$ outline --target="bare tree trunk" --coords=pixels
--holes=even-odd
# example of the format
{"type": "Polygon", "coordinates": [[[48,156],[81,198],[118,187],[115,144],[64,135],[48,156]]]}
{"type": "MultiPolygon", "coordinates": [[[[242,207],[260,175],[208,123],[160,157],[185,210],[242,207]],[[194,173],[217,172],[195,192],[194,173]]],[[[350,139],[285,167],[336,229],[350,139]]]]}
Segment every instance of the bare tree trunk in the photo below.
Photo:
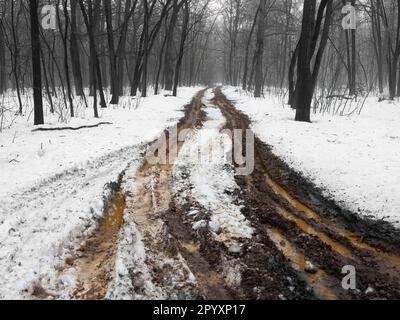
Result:
{"type": "MultiPolygon", "coordinates": [[[[93,14],[93,7],[92,0],[87,0],[88,6],[88,13],[86,10],[83,0],[79,0],[79,2],[84,19],[85,24],[88,32],[89,37],[90,53],[91,57],[94,59],[92,71],[94,95],[97,101],[96,93],[97,87],[99,91],[101,100],[100,104],[102,108],[106,108],[107,106],[105,99],[102,85],[101,80],[101,73],[99,60],[96,48],[94,33],[95,25],[95,20],[93,14]]],[[[96,105],[95,113],[97,113],[97,107],[96,105]]]]}
{"type": "Polygon", "coordinates": [[[180,3],[178,3],[178,0],[173,0],[173,7],[169,25],[167,30],[166,39],[167,37],[166,44],[165,54],[164,61],[164,90],[172,90],[173,88],[174,71],[173,62],[173,41],[174,31],[177,23],[179,11],[180,11],[183,1],[180,3]]]}
{"type": "Polygon", "coordinates": [[[379,93],[382,94],[384,89],[383,78],[383,52],[381,28],[381,17],[378,11],[379,11],[378,4],[371,0],[372,22],[372,32],[374,43],[374,48],[377,62],[378,74],[378,79],[379,93]]]}
{"type": "Polygon", "coordinates": [[[20,10],[18,11],[17,16],[17,23],[15,23],[15,16],[14,18],[15,12],[15,1],[11,1],[11,29],[13,41],[13,52],[11,52],[13,63],[13,74],[16,88],[19,105],[19,114],[22,115],[23,111],[23,107],[21,95],[19,76],[19,54],[18,39],[17,35],[16,26],[19,22],[20,10]]]}
{"type": "Polygon", "coordinates": [[[181,41],[178,58],[175,69],[175,74],[173,92],[173,96],[177,96],[178,85],[179,85],[181,67],[184,54],[186,41],[188,34],[189,21],[190,17],[190,12],[188,0],[183,0],[184,2],[184,13],[182,30],[181,41]]]}
{"type": "Polygon", "coordinates": [[[230,43],[229,58],[228,69],[229,81],[231,85],[235,86],[237,85],[236,68],[237,67],[235,64],[237,49],[237,43],[239,24],[239,19],[241,3],[242,0],[233,0],[235,5],[232,13],[233,15],[230,30],[230,43]]]}
{"type": "Polygon", "coordinates": [[[45,85],[46,93],[48,97],[50,105],[50,111],[53,115],[55,111],[52,97],[49,86],[49,84],[46,67],[44,56],[42,48],[41,49],[41,59],[44,76],[45,81],[45,85]]]}
{"type": "Polygon", "coordinates": [[[31,0],[29,3],[30,10],[31,30],[32,59],[33,90],[34,106],[34,125],[40,125],[44,124],[44,115],[43,110],[42,91],[41,68],[41,57],[40,36],[38,13],[38,0],[31,0]]]}
{"type": "Polygon", "coordinates": [[[59,24],[60,28],[60,33],[63,45],[64,57],[63,62],[64,60],[64,69],[67,88],[67,95],[70,107],[70,113],[71,117],[75,116],[72,96],[72,92],[69,72],[68,49],[68,39],[69,19],[67,7],[66,0],[62,0],[62,5],[64,13],[65,26],[64,33],[62,30],[62,25],[59,13],[59,9],[60,5],[59,0],[57,2],[57,7],[56,11],[59,24]]]}
{"type": "MultiPolygon", "coordinates": [[[[387,17],[384,18],[385,22],[386,31],[388,40],[388,54],[389,76],[389,97],[392,101],[396,95],[397,77],[397,71],[398,63],[400,56],[400,0],[397,0],[397,18],[395,23],[396,25],[396,36],[395,41],[393,41],[391,33],[388,25],[388,21],[387,17]],[[393,48],[393,43],[395,44],[393,48]]],[[[380,6],[383,6],[382,2],[380,6]]]]}
{"type": "Polygon", "coordinates": [[[164,53],[167,40],[167,35],[165,35],[161,48],[159,55],[158,61],[158,67],[155,82],[155,95],[158,95],[159,93],[159,89],[160,83],[159,85],[160,80],[160,77],[163,65],[162,60],[163,60],[162,58],[164,53]]]}
{"type": "MultiPolygon", "coordinates": [[[[352,65],[351,78],[351,82],[350,89],[351,87],[350,94],[352,95],[356,94],[356,78],[357,64],[356,45],[356,29],[352,29],[351,32],[352,52],[352,65]]],[[[351,0],[351,3],[354,8],[356,4],[355,0],[351,0]]]]}
{"type": "Polygon", "coordinates": [[[260,0],[260,3],[258,19],[258,25],[257,40],[255,56],[255,89],[254,96],[257,98],[261,97],[261,94],[264,80],[263,73],[263,64],[264,46],[265,22],[266,0],[260,0]]]}
{"type": "Polygon", "coordinates": [[[299,48],[298,64],[297,91],[302,93],[296,96],[296,121],[301,121],[310,122],[310,111],[312,99],[312,77],[310,69],[310,62],[312,54],[310,51],[314,26],[315,8],[316,4],[314,0],[304,0],[303,14],[302,27],[299,48]]]}
{"type": "Polygon", "coordinates": [[[296,102],[296,121],[310,122],[310,117],[311,105],[314,92],[324,51],[326,46],[330,28],[333,5],[331,0],[322,0],[319,5],[317,17],[315,21],[316,3],[314,0],[305,0],[304,3],[302,25],[301,35],[299,45],[299,50],[297,71],[296,96],[295,94],[296,102]],[[325,20],[320,42],[315,59],[314,66],[311,66],[316,49],[324,14],[325,10],[325,20]]]}
{"type": "Polygon", "coordinates": [[[284,85],[287,69],[287,65],[288,53],[287,53],[289,45],[289,35],[291,23],[292,0],[288,0],[285,2],[286,14],[286,28],[284,38],[284,45],[282,58],[283,64],[281,72],[281,76],[280,87],[282,89],[284,85]]]}
{"type": "Polygon", "coordinates": [[[288,103],[291,107],[295,109],[296,108],[295,103],[297,99],[295,97],[296,94],[295,89],[295,78],[294,80],[295,74],[295,70],[297,62],[299,51],[299,43],[297,43],[296,47],[292,55],[291,62],[290,62],[288,78],[289,90],[289,98],[288,103]]]}
{"type": "MultiPolygon", "coordinates": [[[[4,33],[5,31],[3,27],[3,24],[1,22],[0,29],[0,94],[4,93],[7,89],[6,66],[6,38],[4,33]]],[[[5,11],[4,9],[1,19],[3,20],[5,15],[5,11]]]]}
{"type": "Polygon", "coordinates": [[[80,54],[77,36],[77,0],[71,0],[71,26],[70,47],[70,51],[72,66],[72,70],[74,78],[75,90],[77,96],[84,96],[83,82],[81,70],[80,54]]]}
{"type": "Polygon", "coordinates": [[[6,80],[6,60],[5,51],[6,47],[5,44],[5,40],[3,30],[4,29],[0,28],[0,93],[4,93],[7,87],[6,80]]]}
{"type": "Polygon", "coordinates": [[[107,0],[103,0],[104,11],[106,20],[109,55],[110,71],[110,78],[111,92],[112,98],[110,103],[116,105],[119,103],[119,88],[117,72],[117,55],[115,49],[114,38],[114,34],[112,20],[112,16],[111,1],[107,0]]]}
{"type": "Polygon", "coordinates": [[[144,49],[143,66],[142,77],[142,97],[147,97],[147,88],[148,66],[149,44],[149,10],[147,0],[143,0],[144,12],[144,24],[143,28],[144,36],[144,49]]]}
{"type": "Polygon", "coordinates": [[[125,55],[127,36],[129,21],[135,10],[138,0],[134,0],[133,6],[131,0],[127,0],[125,6],[126,4],[124,19],[121,30],[121,34],[118,46],[117,52],[117,56],[118,62],[117,61],[118,90],[119,96],[123,96],[124,76],[124,65],[126,54],[125,55]]]}
{"type": "Polygon", "coordinates": [[[248,63],[250,51],[250,46],[253,35],[257,21],[257,20],[259,13],[259,8],[258,8],[255,15],[250,32],[247,40],[245,57],[244,66],[244,70],[242,84],[242,89],[245,90],[247,89],[248,71],[248,67],[249,61],[248,63]]]}

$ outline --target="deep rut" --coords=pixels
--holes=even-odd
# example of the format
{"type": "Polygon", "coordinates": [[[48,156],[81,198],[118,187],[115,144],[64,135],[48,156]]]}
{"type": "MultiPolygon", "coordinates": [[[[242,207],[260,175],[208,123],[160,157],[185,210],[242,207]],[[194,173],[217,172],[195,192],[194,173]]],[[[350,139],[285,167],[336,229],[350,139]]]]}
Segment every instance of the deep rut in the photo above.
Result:
{"type": "MultiPolygon", "coordinates": [[[[97,231],[87,241],[80,254],[73,263],[78,272],[77,288],[74,293],[74,299],[101,299],[105,298],[110,281],[111,282],[118,244],[119,231],[124,222],[124,217],[133,220],[143,239],[143,243],[146,251],[146,261],[152,281],[160,294],[156,296],[166,299],[195,299],[200,298],[223,299],[230,299],[235,297],[226,290],[223,278],[200,252],[200,244],[191,234],[191,228],[187,228],[178,212],[173,209],[174,202],[172,192],[172,159],[165,164],[154,164],[146,158],[134,177],[124,177],[135,186],[133,191],[111,200],[108,207],[112,210],[106,210],[105,219],[101,221],[97,231]]],[[[183,130],[201,127],[205,116],[202,102],[204,90],[193,99],[191,104],[186,107],[185,117],[180,121],[176,134],[180,135],[183,130]]],[[[158,150],[166,149],[168,158],[178,155],[184,142],[174,143],[175,139],[168,140],[170,132],[166,132],[166,139],[162,139],[161,145],[157,145],[158,150]]],[[[146,291],[138,285],[134,288],[138,291],[146,291]]]]}
{"type": "MultiPolygon", "coordinates": [[[[267,145],[255,138],[255,170],[250,176],[236,176],[236,181],[241,190],[237,196],[244,204],[242,211],[255,230],[253,237],[242,242],[242,251],[232,252],[224,245],[215,241],[207,228],[194,231],[189,212],[195,208],[201,216],[208,213],[192,197],[189,190],[185,190],[185,203],[180,202],[173,190],[173,164],[152,164],[145,159],[135,176],[123,178],[134,186],[129,192],[117,189],[97,230],[86,242],[79,255],[69,262],[78,270],[77,288],[74,293],[75,299],[104,299],[113,274],[120,230],[127,218],[133,220],[142,237],[146,253],[146,261],[153,284],[162,293],[161,298],[170,299],[363,299],[400,298],[400,255],[398,234],[386,226],[383,233],[371,223],[350,218],[332,203],[322,197],[319,192],[271,153],[267,145]],[[346,291],[342,287],[342,268],[348,265],[355,266],[357,273],[357,290],[346,291]]],[[[250,120],[234,108],[217,87],[212,103],[219,108],[226,119],[226,129],[250,129],[250,120]]],[[[178,135],[186,129],[201,128],[207,116],[203,110],[203,90],[193,100],[186,108],[185,116],[178,125],[178,135]]],[[[167,138],[159,149],[166,149],[169,159],[180,152],[184,142],[170,143],[167,138]]],[[[142,291],[137,283],[135,290],[142,291]]]]}
{"type": "MultiPolygon", "coordinates": [[[[266,145],[256,138],[255,145],[255,171],[249,177],[238,177],[238,182],[246,193],[247,215],[252,222],[259,225],[259,230],[263,230],[287,258],[292,266],[313,288],[319,298],[328,299],[365,299],[400,298],[400,257],[398,249],[399,237],[393,230],[390,239],[397,238],[397,242],[385,240],[385,236],[375,237],[375,233],[379,232],[379,225],[368,235],[363,228],[367,222],[359,223],[356,219],[352,224],[349,217],[344,218],[341,212],[331,202],[325,201],[312,186],[299,176],[290,181],[291,185],[288,189],[284,188],[293,172],[272,154],[266,145]],[[341,283],[344,276],[341,272],[343,267],[348,265],[355,266],[357,273],[357,290],[344,291],[341,283]],[[306,261],[313,263],[319,270],[312,274],[305,272],[306,261]],[[317,204],[310,202],[310,198],[320,199],[317,204]],[[325,210],[329,212],[331,216],[320,214],[325,210]]],[[[226,99],[220,90],[216,90],[215,103],[220,106],[228,122],[227,126],[232,129],[250,129],[250,120],[234,108],[232,103],[226,99]]]]}
{"type": "MultiPolygon", "coordinates": [[[[172,191],[172,183],[173,153],[179,154],[184,142],[176,142],[174,138],[168,141],[165,146],[158,146],[159,150],[166,149],[169,160],[167,164],[152,164],[146,160],[135,178],[136,191],[130,196],[131,202],[128,203],[126,214],[131,215],[136,224],[139,231],[143,236],[147,259],[146,264],[151,266],[151,276],[157,287],[161,288],[164,294],[163,298],[170,299],[192,299],[201,298],[228,299],[233,297],[224,288],[224,282],[220,275],[212,269],[209,263],[199,252],[199,244],[190,234],[190,230],[182,221],[183,217],[173,209],[174,203],[172,191]]],[[[178,125],[177,135],[181,134],[185,129],[194,129],[202,126],[205,115],[202,109],[203,105],[202,101],[204,92],[200,92],[187,109],[185,117],[178,125]]]]}

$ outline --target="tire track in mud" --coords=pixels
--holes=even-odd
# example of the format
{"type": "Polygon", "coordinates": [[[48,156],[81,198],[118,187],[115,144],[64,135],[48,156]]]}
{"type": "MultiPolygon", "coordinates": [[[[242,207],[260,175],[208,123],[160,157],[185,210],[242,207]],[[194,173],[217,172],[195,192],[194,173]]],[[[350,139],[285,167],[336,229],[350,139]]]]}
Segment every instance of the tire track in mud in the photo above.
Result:
{"type": "MultiPolygon", "coordinates": [[[[146,160],[144,164],[135,177],[136,189],[131,197],[132,201],[128,205],[126,214],[130,214],[143,238],[146,254],[146,264],[149,270],[152,281],[160,291],[163,299],[199,299],[203,298],[228,299],[232,297],[225,288],[224,282],[220,275],[214,271],[208,261],[198,252],[198,245],[191,235],[191,230],[183,222],[183,218],[174,208],[174,195],[172,191],[172,170],[174,161],[172,157],[176,157],[183,145],[183,142],[176,142],[174,138],[169,141],[169,133],[167,133],[166,145],[158,146],[158,150],[167,150],[167,164],[152,164],[146,160]]],[[[202,111],[204,90],[196,96],[191,105],[186,108],[186,115],[178,125],[177,135],[181,134],[185,129],[201,128],[206,114],[202,111]]],[[[140,287],[135,289],[141,291],[140,287]]]]}
{"type": "MultiPolygon", "coordinates": [[[[74,299],[104,299],[112,279],[119,239],[119,231],[127,220],[132,220],[141,236],[146,253],[146,268],[154,285],[154,294],[146,292],[144,281],[140,280],[142,271],[131,270],[133,280],[135,293],[147,295],[154,298],[171,299],[194,299],[198,298],[229,299],[236,297],[227,290],[223,279],[206,257],[199,252],[200,244],[191,235],[192,230],[183,223],[183,217],[174,210],[172,198],[172,167],[173,159],[164,164],[153,164],[146,159],[133,177],[123,177],[127,182],[131,181],[135,189],[122,194],[117,190],[115,199],[112,199],[96,232],[89,238],[81,249],[81,254],[72,263],[78,271],[77,287],[74,293],[74,299]]],[[[201,127],[205,116],[202,102],[204,91],[201,91],[186,108],[185,116],[178,125],[178,136],[183,130],[201,127]]],[[[168,157],[174,157],[169,153],[173,148],[176,157],[184,142],[169,145],[169,132],[166,133],[165,145],[158,146],[158,150],[166,149],[168,157]]]]}
{"type": "Polygon", "coordinates": [[[86,240],[79,250],[79,257],[75,257],[74,261],[67,261],[67,264],[74,265],[78,272],[77,286],[73,294],[75,299],[88,300],[102,299],[106,296],[107,290],[107,284],[112,280],[112,272],[114,268],[114,264],[115,252],[117,247],[119,231],[123,223],[123,217],[126,204],[125,198],[120,192],[116,192],[107,206],[104,217],[101,221],[95,233],[86,240]]]}
{"type": "MultiPolygon", "coordinates": [[[[241,252],[232,251],[222,243],[216,241],[208,228],[197,230],[192,229],[193,222],[189,213],[194,207],[205,216],[209,216],[208,212],[191,197],[182,205],[172,191],[172,164],[154,165],[145,160],[142,165],[133,177],[123,177],[127,181],[131,180],[134,190],[125,194],[116,191],[116,197],[110,202],[104,218],[98,229],[81,249],[81,254],[73,263],[78,272],[78,284],[73,298],[80,299],[104,299],[113,275],[120,230],[127,220],[133,220],[141,235],[146,254],[146,267],[154,287],[154,295],[146,293],[140,270],[131,270],[135,292],[146,297],[169,299],[281,299],[286,298],[297,299],[306,297],[312,299],[314,296],[305,283],[287,263],[280,252],[266,236],[261,234],[243,242],[241,252]]],[[[186,109],[186,115],[178,125],[178,134],[185,129],[202,127],[206,115],[202,109],[204,91],[199,93],[186,109]]],[[[177,145],[158,146],[161,150],[164,146],[169,152],[173,147],[178,154],[184,143],[179,141],[177,145]]]]}
{"type": "MultiPolygon", "coordinates": [[[[400,299],[400,272],[399,237],[396,232],[384,225],[383,232],[390,230],[390,235],[379,234],[379,225],[357,219],[351,222],[351,218],[347,217],[330,201],[325,201],[317,191],[272,154],[266,145],[256,138],[255,143],[255,170],[252,175],[245,177],[237,177],[238,183],[246,193],[246,215],[253,224],[258,225],[258,230],[265,233],[287,258],[290,264],[313,289],[317,297],[324,299],[400,299]],[[355,266],[357,273],[357,291],[344,291],[341,282],[344,276],[340,272],[345,265],[355,266]],[[307,261],[311,262],[319,269],[310,274],[305,271],[307,261]],[[318,199],[318,204],[312,203],[310,198],[318,199]],[[323,215],[319,213],[325,211],[329,214],[323,215]],[[295,175],[296,179],[287,178],[295,175]]],[[[235,109],[232,102],[228,101],[218,88],[214,101],[222,110],[228,122],[227,127],[231,129],[250,129],[250,119],[235,109]]]]}
{"type": "MultiPolygon", "coordinates": [[[[400,298],[400,285],[399,276],[400,256],[397,250],[400,238],[394,233],[379,235],[379,226],[375,227],[359,221],[351,223],[343,218],[335,205],[327,201],[305,181],[298,177],[290,179],[295,174],[269,151],[268,147],[256,137],[255,142],[255,170],[251,175],[235,177],[239,189],[234,198],[244,204],[242,213],[256,231],[251,239],[241,239],[241,250],[233,251],[224,244],[215,240],[209,228],[194,230],[192,212],[206,220],[210,218],[210,213],[198,203],[191,193],[191,186],[185,186],[186,190],[173,190],[173,160],[163,164],[153,164],[146,159],[133,176],[120,176],[132,188],[118,187],[105,212],[105,217],[94,234],[88,238],[80,253],[71,263],[77,270],[78,276],[77,287],[73,296],[77,299],[104,299],[115,272],[116,255],[120,240],[122,227],[132,220],[140,234],[145,252],[145,266],[155,294],[149,293],[143,278],[143,270],[128,270],[134,293],[143,298],[184,299],[365,299],[400,298]],[[344,291],[341,285],[342,278],[341,269],[348,264],[356,267],[358,291],[344,291]],[[309,198],[318,199],[317,205],[309,198]],[[310,269],[310,263],[316,267],[310,269]]],[[[250,129],[250,120],[234,108],[217,87],[212,103],[219,108],[226,119],[226,129],[250,129]]],[[[203,102],[205,91],[201,91],[186,108],[185,115],[178,125],[178,135],[188,129],[200,129],[206,119],[203,102]]],[[[185,142],[170,143],[168,136],[158,150],[166,149],[168,158],[177,157],[185,142]]],[[[189,175],[191,169],[189,163],[187,169],[189,175]]]]}
{"type": "MultiPolygon", "coordinates": [[[[156,217],[163,206],[165,211],[169,206],[170,188],[166,185],[170,169],[166,166],[162,167],[151,166],[145,159],[135,177],[125,177],[125,172],[120,175],[119,184],[114,189],[114,194],[106,206],[104,215],[95,232],[84,241],[77,255],[66,263],[77,270],[76,288],[73,293],[73,299],[90,300],[98,300],[106,297],[109,284],[111,283],[116,260],[120,231],[125,222],[125,214],[134,215],[134,220],[140,230],[144,235],[146,241],[156,241],[152,238],[163,234],[163,225],[156,217]],[[134,180],[137,188],[132,195],[127,190],[122,190],[122,180],[130,180],[134,180]]],[[[199,117],[203,92],[200,92],[186,108],[185,116],[178,125],[180,130],[196,125],[199,117]]],[[[162,252],[166,249],[162,246],[163,236],[157,240],[158,251],[162,252]]]]}

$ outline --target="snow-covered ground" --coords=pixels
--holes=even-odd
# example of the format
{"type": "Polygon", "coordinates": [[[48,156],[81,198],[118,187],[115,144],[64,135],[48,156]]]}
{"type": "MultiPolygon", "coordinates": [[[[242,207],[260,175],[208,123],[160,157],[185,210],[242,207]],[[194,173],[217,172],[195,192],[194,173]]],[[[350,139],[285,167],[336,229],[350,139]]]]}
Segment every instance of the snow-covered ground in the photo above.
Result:
{"type": "Polygon", "coordinates": [[[226,86],[223,91],[229,99],[235,102],[237,108],[249,116],[253,124],[253,129],[260,139],[272,146],[273,152],[297,171],[301,172],[317,186],[323,189],[327,196],[332,198],[342,206],[362,215],[378,219],[383,219],[400,227],[400,103],[387,101],[378,103],[376,98],[368,98],[361,114],[349,116],[333,116],[317,114],[312,115],[312,123],[298,123],[294,121],[294,111],[277,98],[271,96],[264,99],[255,99],[238,89],[226,86]]]}
{"type": "MultiPolygon", "coordinates": [[[[96,226],[96,222],[103,212],[104,200],[109,194],[110,190],[104,186],[118,180],[118,176],[130,163],[131,169],[143,158],[144,145],[153,140],[167,127],[176,123],[183,115],[183,106],[190,101],[199,88],[182,88],[177,98],[160,95],[142,99],[138,103],[127,96],[118,107],[101,110],[101,119],[93,120],[91,109],[81,111],[78,118],[70,120],[67,126],[75,127],[106,121],[114,124],[76,131],[32,132],[30,116],[16,118],[12,126],[4,128],[0,137],[0,298],[27,298],[37,283],[52,288],[67,286],[74,281],[73,275],[64,277],[60,281],[65,283],[52,283],[55,272],[80,242],[85,234],[91,233],[96,226]]],[[[47,116],[45,127],[59,126],[56,117],[47,116]]]]}
{"type": "Polygon", "coordinates": [[[2,169],[0,173],[0,197],[4,198],[5,194],[38,183],[47,177],[95,159],[117,150],[143,142],[147,142],[155,138],[166,126],[174,124],[183,114],[182,107],[189,102],[199,88],[182,88],[178,98],[159,95],[140,100],[138,106],[135,98],[125,97],[118,108],[100,109],[101,119],[94,119],[92,115],[92,109],[83,110],[79,118],[72,119],[68,124],[61,125],[57,124],[57,116],[46,116],[46,127],[58,127],[62,126],[77,127],[81,125],[90,125],[102,122],[110,122],[114,124],[90,129],[75,131],[43,132],[32,132],[32,119],[28,120],[24,117],[18,117],[10,129],[5,129],[0,135],[0,165],[2,169]]]}

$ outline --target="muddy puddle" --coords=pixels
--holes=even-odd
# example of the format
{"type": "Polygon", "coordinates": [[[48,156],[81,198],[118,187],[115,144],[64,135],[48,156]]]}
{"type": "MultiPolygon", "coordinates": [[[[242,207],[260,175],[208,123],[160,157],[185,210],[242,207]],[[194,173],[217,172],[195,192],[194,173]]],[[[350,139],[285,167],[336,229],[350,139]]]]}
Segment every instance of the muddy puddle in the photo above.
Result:
{"type": "Polygon", "coordinates": [[[318,298],[326,300],[337,300],[338,298],[334,292],[330,287],[337,287],[338,285],[337,280],[329,276],[324,270],[320,269],[316,270],[315,273],[308,273],[306,270],[306,264],[307,260],[303,253],[288,241],[279,230],[270,226],[265,226],[265,229],[269,237],[290,262],[292,267],[297,271],[301,273],[304,278],[310,285],[316,294],[318,298]]]}
{"type": "Polygon", "coordinates": [[[296,223],[300,229],[307,233],[317,237],[323,242],[332,247],[337,252],[343,256],[350,259],[353,258],[351,250],[346,248],[338,242],[331,239],[323,233],[317,231],[306,222],[306,220],[311,220],[324,225],[339,235],[348,240],[351,244],[359,249],[366,250],[386,261],[400,271],[400,256],[383,252],[362,241],[363,237],[360,235],[350,231],[344,227],[332,221],[325,219],[315,211],[311,209],[290,195],[285,189],[280,186],[266,173],[266,182],[274,191],[278,195],[284,199],[295,209],[304,215],[305,219],[299,218],[294,214],[282,208],[278,208],[278,212],[283,215],[287,219],[296,223]]]}
{"type": "Polygon", "coordinates": [[[101,223],[100,229],[103,228],[106,230],[110,230],[115,228],[119,228],[123,223],[124,219],[124,211],[126,206],[126,202],[124,197],[119,193],[109,204],[103,221],[101,223]]]}

